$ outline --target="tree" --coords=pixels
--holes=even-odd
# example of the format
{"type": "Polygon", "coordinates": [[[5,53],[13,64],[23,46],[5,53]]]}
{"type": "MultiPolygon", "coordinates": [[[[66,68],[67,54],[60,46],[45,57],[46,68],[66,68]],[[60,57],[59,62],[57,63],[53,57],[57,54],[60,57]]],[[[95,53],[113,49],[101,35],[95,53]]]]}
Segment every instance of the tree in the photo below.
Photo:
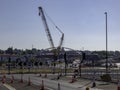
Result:
{"type": "Polygon", "coordinates": [[[9,47],[5,52],[7,53],[5,54],[13,54],[13,47],[9,47]]]}
{"type": "Polygon", "coordinates": [[[4,54],[4,51],[0,49],[0,54],[4,54]]]}

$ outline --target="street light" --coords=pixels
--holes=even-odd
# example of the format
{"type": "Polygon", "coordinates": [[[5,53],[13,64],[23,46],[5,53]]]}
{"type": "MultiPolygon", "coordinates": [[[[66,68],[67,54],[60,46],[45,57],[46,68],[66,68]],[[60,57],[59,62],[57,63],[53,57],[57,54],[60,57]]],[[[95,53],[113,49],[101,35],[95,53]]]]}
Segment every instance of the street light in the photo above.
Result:
{"type": "Polygon", "coordinates": [[[108,39],[107,26],[107,12],[103,13],[105,14],[105,18],[106,28],[106,75],[108,72],[108,39]]]}
{"type": "Polygon", "coordinates": [[[105,18],[106,30],[106,74],[105,74],[102,76],[101,77],[102,80],[106,82],[107,82],[111,81],[111,77],[109,73],[108,75],[108,37],[107,24],[107,12],[103,13],[105,14],[105,18]]]}
{"type": "Polygon", "coordinates": [[[9,54],[8,61],[8,74],[12,73],[10,72],[11,68],[11,64],[10,66],[11,62],[11,58],[9,54]]]}
{"type": "Polygon", "coordinates": [[[81,71],[81,65],[86,58],[86,56],[85,52],[82,52],[82,60],[80,61],[79,68],[79,76],[81,77],[82,76],[81,71]]]}
{"type": "Polygon", "coordinates": [[[65,77],[67,74],[67,64],[68,64],[66,56],[66,52],[65,51],[64,56],[65,68],[65,77]]]}

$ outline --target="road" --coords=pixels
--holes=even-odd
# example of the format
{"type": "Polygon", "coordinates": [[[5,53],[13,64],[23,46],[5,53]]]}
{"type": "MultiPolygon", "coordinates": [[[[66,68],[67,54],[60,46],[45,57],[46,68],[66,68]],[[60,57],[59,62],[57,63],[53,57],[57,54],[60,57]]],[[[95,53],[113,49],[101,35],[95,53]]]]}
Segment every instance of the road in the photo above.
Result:
{"type": "Polygon", "coordinates": [[[1,83],[0,84],[0,90],[10,90],[8,89],[1,83]]]}
{"type": "MultiPolygon", "coordinates": [[[[68,83],[70,82],[66,82],[63,80],[51,80],[46,78],[42,78],[37,76],[34,74],[24,74],[23,77],[24,80],[27,81],[28,81],[29,76],[31,81],[31,82],[36,85],[39,85],[40,86],[42,82],[43,79],[44,83],[45,87],[46,87],[50,90],[58,90],[58,83],[60,83],[60,86],[61,90],[85,90],[86,87],[79,88],[79,87],[83,86],[78,83],[74,84],[68,83]]],[[[21,79],[21,75],[19,74],[15,74],[14,77],[16,79],[21,79]]],[[[103,89],[98,89],[92,88],[89,90],[101,90],[103,89]]],[[[11,77],[11,75],[7,75],[7,77],[11,77]]]]}

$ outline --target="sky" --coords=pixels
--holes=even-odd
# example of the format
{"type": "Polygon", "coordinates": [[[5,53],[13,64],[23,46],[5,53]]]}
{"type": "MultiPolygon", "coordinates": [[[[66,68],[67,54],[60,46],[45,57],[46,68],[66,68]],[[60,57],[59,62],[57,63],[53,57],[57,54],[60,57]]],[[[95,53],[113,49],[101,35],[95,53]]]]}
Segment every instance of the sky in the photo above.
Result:
{"type": "MultiPolygon", "coordinates": [[[[120,37],[120,0],[0,0],[0,49],[4,50],[12,46],[13,48],[24,49],[30,49],[33,47],[39,49],[43,49],[48,48],[50,47],[42,20],[41,18],[38,14],[39,12],[38,7],[41,5],[43,9],[47,14],[62,31],[65,35],[64,40],[63,47],[66,47],[71,48],[77,50],[105,50],[106,48],[106,39],[105,18],[105,14],[103,13],[107,12],[108,18],[108,50],[120,50],[120,41],[119,43],[120,37]]],[[[46,16],[47,21],[53,40],[56,47],[59,45],[61,34],[55,27],[51,22],[49,18],[46,16]]]]}

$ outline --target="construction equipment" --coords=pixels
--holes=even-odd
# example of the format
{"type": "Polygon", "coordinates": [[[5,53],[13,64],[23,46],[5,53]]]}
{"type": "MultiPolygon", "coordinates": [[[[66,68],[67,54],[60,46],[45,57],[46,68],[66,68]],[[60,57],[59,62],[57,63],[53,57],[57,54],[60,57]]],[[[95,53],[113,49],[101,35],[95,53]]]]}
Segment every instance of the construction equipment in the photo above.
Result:
{"type": "Polygon", "coordinates": [[[45,28],[45,29],[48,39],[50,46],[54,53],[54,54],[58,55],[61,49],[62,43],[63,45],[64,37],[64,33],[54,24],[57,29],[62,35],[61,40],[60,38],[60,42],[57,48],[56,46],[55,48],[54,43],[49,29],[45,15],[43,11],[42,7],[39,7],[39,15],[41,16],[43,23],[43,24],[45,28]]]}
{"type": "Polygon", "coordinates": [[[54,45],[52,37],[47,23],[44,13],[42,7],[39,7],[39,15],[41,16],[43,23],[43,24],[45,28],[46,33],[48,38],[48,40],[52,49],[56,48],[54,46],[54,45]]]}
{"type": "Polygon", "coordinates": [[[61,36],[60,41],[58,47],[55,47],[54,44],[51,34],[49,29],[45,15],[43,10],[42,7],[38,7],[39,9],[39,15],[41,16],[43,23],[43,24],[45,28],[45,29],[48,39],[50,46],[54,55],[54,69],[55,67],[55,61],[56,61],[59,54],[61,50],[61,47],[63,43],[64,39],[64,33],[52,22],[55,26],[58,31],[62,34],[62,38],[61,36]]]}

